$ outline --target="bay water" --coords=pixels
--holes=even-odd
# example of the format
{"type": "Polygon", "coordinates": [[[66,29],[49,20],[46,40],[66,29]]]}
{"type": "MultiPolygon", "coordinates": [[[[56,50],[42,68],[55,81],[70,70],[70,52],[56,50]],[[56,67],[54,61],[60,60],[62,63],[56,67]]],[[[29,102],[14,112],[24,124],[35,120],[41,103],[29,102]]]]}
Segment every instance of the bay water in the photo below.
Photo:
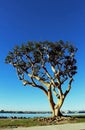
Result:
{"type": "MultiPolygon", "coordinates": [[[[28,118],[41,117],[51,117],[53,115],[50,113],[42,114],[38,114],[37,113],[35,114],[20,113],[0,113],[0,118],[3,118],[1,117],[6,118],[28,118]]],[[[77,116],[84,115],[85,117],[85,113],[66,113],[68,114],[63,114],[68,116],[75,115],[79,115],[77,116]]]]}

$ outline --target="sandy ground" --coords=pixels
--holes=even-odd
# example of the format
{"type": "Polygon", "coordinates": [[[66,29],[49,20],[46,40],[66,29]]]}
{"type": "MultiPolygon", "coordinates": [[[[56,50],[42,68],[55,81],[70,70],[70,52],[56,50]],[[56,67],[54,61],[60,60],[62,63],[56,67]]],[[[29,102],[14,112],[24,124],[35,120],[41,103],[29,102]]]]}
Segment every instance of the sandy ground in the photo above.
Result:
{"type": "Polygon", "coordinates": [[[78,123],[74,124],[68,124],[58,125],[44,126],[28,127],[27,128],[25,127],[11,128],[1,129],[0,130],[85,130],[85,123],[78,123]]]}

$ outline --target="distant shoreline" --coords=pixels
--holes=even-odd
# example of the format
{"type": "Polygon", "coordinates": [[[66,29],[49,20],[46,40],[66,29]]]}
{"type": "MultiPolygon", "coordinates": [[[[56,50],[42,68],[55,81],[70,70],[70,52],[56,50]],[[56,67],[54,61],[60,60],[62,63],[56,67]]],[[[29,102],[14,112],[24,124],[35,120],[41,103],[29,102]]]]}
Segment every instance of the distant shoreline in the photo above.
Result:
{"type": "MultiPolygon", "coordinates": [[[[23,114],[52,114],[52,112],[50,111],[9,111],[1,110],[0,113],[10,113],[23,114]]],[[[84,111],[73,111],[67,110],[69,111],[60,111],[64,114],[68,114],[75,113],[85,113],[85,109],[84,111]]]]}
{"type": "Polygon", "coordinates": [[[52,112],[50,111],[7,111],[1,110],[0,113],[10,113],[23,114],[52,114],[52,112]]]}

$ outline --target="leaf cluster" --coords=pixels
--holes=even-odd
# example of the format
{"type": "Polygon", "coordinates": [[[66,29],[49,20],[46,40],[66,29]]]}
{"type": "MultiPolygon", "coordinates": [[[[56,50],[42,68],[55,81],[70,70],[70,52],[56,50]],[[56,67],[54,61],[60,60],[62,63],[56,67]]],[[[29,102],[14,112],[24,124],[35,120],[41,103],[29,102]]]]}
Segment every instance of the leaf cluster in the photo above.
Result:
{"type": "Polygon", "coordinates": [[[20,46],[15,46],[12,51],[11,50],[5,60],[6,63],[10,63],[11,64],[16,68],[18,76],[20,80],[23,80],[25,76],[25,74],[32,74],[32,75],[40,77],[42,80],[50,82],[49,76],[47,75],[46,74],[47,71],[49,72],[47,73],[51,75],[52,67],[54,68],[54,73],[53,78],[52,76],[50,77],[54,80],[58,78],[59,75],[61,81],[63,81],[69,77],[70,77],[74,76],[77,72],[77,68],[76,63],[75,54],[77,50],[77,48],[73,46],[73,45],[68,42],[65,43],[61,40],[57,42],[51,42],[47,41],[41,42],[29,42],[20,46]],[[45,68],[49,68],[48,67],[49,64],[51,68],[49,71],[45,68]]]}

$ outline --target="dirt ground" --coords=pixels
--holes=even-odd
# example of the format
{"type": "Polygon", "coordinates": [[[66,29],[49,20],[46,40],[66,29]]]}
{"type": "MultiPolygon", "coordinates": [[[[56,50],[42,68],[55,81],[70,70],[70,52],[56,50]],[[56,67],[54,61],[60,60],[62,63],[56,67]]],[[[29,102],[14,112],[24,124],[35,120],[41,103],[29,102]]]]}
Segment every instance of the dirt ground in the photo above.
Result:
{"type": "Polygon", "coordinates": [[[72,124],[67,124],[55,125],[47,126],[43,126],[29,127],[24,127],[12,128],[14,127],[8,128],[4,128],[6,129],[1,128],[0,130],[85,130],[85,123],[76,123],[72,124]]]}

